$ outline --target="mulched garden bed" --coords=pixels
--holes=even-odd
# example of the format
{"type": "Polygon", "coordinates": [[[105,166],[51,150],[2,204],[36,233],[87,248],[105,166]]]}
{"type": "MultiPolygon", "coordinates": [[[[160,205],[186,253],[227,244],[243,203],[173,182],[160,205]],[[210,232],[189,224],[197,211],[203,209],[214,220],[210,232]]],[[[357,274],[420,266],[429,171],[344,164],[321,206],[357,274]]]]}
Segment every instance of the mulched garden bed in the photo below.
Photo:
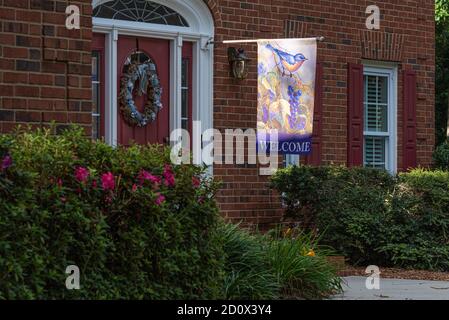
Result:
{"type": "MultiPolygon", "coordinates": [[[[449,272],[437,272],[422,270],[410,270],[394,268],[382,268],[381,266],[380,271],[381,273],[380,276],[382,278],[407,279],[412,280],[428,280],[445,281],[449,281],[449,272]]],[[[365,272],[365,268],[361,267],[357,267],[345,266],[342,270],[338,272],[338,275],[342,277],[353,276],[369,276],[365,272]]]]}

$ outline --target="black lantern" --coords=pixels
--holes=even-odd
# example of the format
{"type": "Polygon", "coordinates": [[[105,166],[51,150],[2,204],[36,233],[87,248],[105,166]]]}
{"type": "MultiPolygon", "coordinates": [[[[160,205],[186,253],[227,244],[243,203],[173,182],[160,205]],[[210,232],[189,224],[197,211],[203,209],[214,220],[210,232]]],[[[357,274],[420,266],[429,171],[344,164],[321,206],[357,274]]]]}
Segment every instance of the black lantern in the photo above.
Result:
{"type": "Polygon", "coordinates": [[[242,80],[246,78],[248,74],[248,63],[250,60],[246,55],[243,49],[241,48],[237,49],[232,47],[228,49],[228,59],[230,64],[232,75],[235,79],[242,80]]]}

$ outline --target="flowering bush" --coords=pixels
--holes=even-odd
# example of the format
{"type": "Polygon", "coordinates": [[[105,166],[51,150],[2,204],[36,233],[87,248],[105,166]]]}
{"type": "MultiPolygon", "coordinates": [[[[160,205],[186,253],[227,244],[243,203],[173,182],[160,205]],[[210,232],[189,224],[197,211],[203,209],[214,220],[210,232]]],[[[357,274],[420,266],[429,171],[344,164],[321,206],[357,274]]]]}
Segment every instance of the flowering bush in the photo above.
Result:
{"type": "Polygon", "coordinates": [[[159,146],[137,146],[113,148],[101,142],[93,142],[83,137],[83,129],[73,128],[56,137],[47,130],[0,135],[0,293],[0,298],[40,299],[65,298],[140,299],[182,299],[213,298],[219,296],[223,269],[222,251],[217,234],[219,215],[213,196],[216,191],[216,182],[205,177],[201,168],[186,165],[174,166],[170,164],[169,150],[159,146]],[[66,277],[65,270],[68,265],[79,266],[81,290],[67,290],[65,286],[66,277]]]}

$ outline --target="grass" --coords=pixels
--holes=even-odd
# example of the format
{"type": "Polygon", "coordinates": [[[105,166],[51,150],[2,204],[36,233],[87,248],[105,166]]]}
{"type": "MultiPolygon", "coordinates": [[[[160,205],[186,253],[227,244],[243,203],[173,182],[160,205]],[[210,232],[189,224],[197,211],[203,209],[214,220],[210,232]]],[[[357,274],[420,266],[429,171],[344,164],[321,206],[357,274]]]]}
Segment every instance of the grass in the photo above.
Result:
{"type": "Polygon", "coordinates": [[[294,298],[317,299],[326,297],[341,290],[341,283],[340,279],[337,275],[337,270],[327,261],[326,256],[330,255],[331,251],[318,247],[311,236],[306,234],[299,234],[295,237],[275,238],[268,242],[268,257],[271,266],[281,286],[281,295],[285,298],[294,298]]]}
{"type": "Polygon", "coordinates": [[[280,230],[275,230],[268,235],[252,234],[234,225],[224,225],[222,230],[226,259],[226,272],[224,286],[225,299],[310,299],[320,299],[341,291],[341,282],[334,267],[326,261],[326,256],[333,253],[328,249],[319,247],[312,236],[299,232],[295,232],[287,236],[282,236],[280,230]]]}
{"type": "Polygon", "coordinates": [[[266,258],[266,253],[264,243],[262,237],[251,234],[241,229],[235,225],[228,224],[223,226],[223,231],[224,249],[226,256],[226,272],[224,284],[224,292],[225,298],[233,300],[240,299],[254,300],[279,299],[280,285],[266,258]]]}

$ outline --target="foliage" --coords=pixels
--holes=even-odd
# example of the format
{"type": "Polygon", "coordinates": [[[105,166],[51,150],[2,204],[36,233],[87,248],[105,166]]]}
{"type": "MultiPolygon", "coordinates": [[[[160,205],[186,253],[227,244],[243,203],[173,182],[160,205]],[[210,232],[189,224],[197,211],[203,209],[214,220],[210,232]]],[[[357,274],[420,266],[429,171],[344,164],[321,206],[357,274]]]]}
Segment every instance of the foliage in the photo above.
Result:
{"type": "Polygon", "coordinates": [[[436,148],[434,152],[433,157],[434,166],[439,169],[445,170],[449,170],[449,141],[445,141],[447,142],[441,144],[436,148]]]}
{"type": "MultiPolygon", "coordinates": [[[[336,277],[331,267],[318,257],[294,256],[298,251],[284,250],[286,241],[250,233],[235,226],[225,224],[220,217],[214,198],[218,183],[204,176],[201,168],[187,165],[171,166],[169,150],[161,146],[137,146],[113,148],[102,142],[94,142],[84,137],[82,129],[74,127],[57,136],[51,135],[49,130],[26,131],[0,136],[0,260],[0,299],[212,299],[216,298],[239,299],[265,299],[284,298],[286,289],[294,290],[294,296],[321,297],[335,286],[336,277]],[[80,290],[66,290],[66,266],[75,265],[80,269],[80,290]],[[299,263],[282,267],[283,263],[290,264],[290,258],[299,263]]],[[[294,243],[305,248],[316,247],[310,242],[298,239],[294,243]]]]}
{"type": "Polygon", "coordinates": [[[448,19],[449,19],[449,1],[447,0],[435,0],[435,19],[437,22],[444,21],[448,19]]]}
{"type": "Polygon", "coordinates": [[[417,169],[409,173],[402,173],[399,177],[400,186],[407,191],[400,193],[403,204],[403,208],[402,213],[404,226],[403,241],[400,243],[395,243],[385,244],[383,250],[390,256],[395,264],[400,266],[404,266],[409,264],[414,265],[418,268],[449,270],[449,172],[445,171],[430,171],[421,169],[417,169]]]}
{"type": "Polygon", "coordinates": [[[202,177],[202,170],[193,166],[171,166],[168,150],[158,146],[135,146],[114,149],[101,142],[93,142],[83,137],[83,130],[74,128],[56,137],[46,130],[0,135],[0,159],[2,164],[0,175],[0,299],[86,299],[185,299],[214,298],[220,296],[223,265],[223,254],[217,231],[219,216],[213,196],[216,190],[216,183],[202,177]],[[78,265],[81,276],[81,290],[67,291],[65,268],[70,265],[78,265]]]}
{"type": "Polygon", "coordinates": [[[443,270],[449,270],[449,244],[447,235],[449,231],[449,173],[442,171],[429,171],[418,169],[394,177],[383,171],[363,168],[325,167],[318,168],[303,166],[281,170],[272,178],[272,186],[280,192],[287,208],[288,217],[298,220],[305,229],[323,232],[321,243],[331,246],[349,258],[354,264],[370,264],[443,270]]]}
{"type": "Polygon", "coordinates": [[[444,142],[447,137],[447,127],[449,102],[448,98],[449,88],[449,55],[447,54],[449,51],[449,0],[436,0],[436,23],[435,27],[436,37],[436,76],[435,82],[436,86],[435,99],[436,105],[435,110],[436,132],[436,144],[438,145],[444,142]]]}
{"type": "Polygon", "coordinates": [[[262,236],[253,235],[246,231],[241,229],[236,225],[229,225],[227,224],[222,226],[222,234],[224,247],[224,251],[226,256],[224,289],[223,291],[226,299],[246,299],[250,300],[273,299],[279,298],[279,294],[280,286],[275,275],[270,268],[269,262],[267,261],[262,236]]]}
{"type": "Polygon", "coordinates": [[[336,275],[335,269],[327,261],[325,257],[332,253],[328,250],[319,247],[313,237],[295,231],[291,229],[281,232],[277,229],[267,235],[251,234],[232,225],[223,225],[224,243],[226,258],[225,295],[226,299],[275,299],[279,297],[289,299],[305,298],[309,299],[322,298],[341,290],[340,280],[336,275]]]}
{"type": "Polygon", "coordinates": [[[326,257],[332,255],[334,251],[318,246],[316,238],[310,234],[303,233],[297,229],[288,229],[283,233],[283,237],[276,236],[268,241],[268,259],[282,288],[282,295],[285,297],[300,297],[308,299],[322,298],[341,291],[341,280],[336,275],[336,271],[334,267],[327,262],[326,257]]]}

